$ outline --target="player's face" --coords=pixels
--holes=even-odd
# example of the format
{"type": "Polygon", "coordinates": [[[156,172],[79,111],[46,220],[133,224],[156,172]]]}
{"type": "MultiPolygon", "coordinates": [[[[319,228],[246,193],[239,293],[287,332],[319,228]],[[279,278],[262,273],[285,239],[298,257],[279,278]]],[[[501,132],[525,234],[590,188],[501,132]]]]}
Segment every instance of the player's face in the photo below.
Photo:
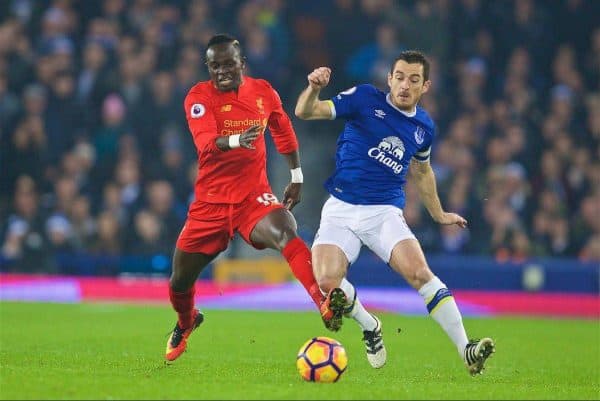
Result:
{"type": "Polygon", "coordinates": [[[393,73],[388,74],[388,84],[390,88],[391,99],[393,104],[401,110],[409,111],[413,111],[420,98],[429,88],[431,81],[424,81],[423,72],[423,65],[419,63],[408,63],[403,60],[399,60],[394,67],[393,73]]]}
{"type": "Polygon", "coordinates": [[[209,74],[216,88],[221,91],[227,91],[236,90],[240,85],[242,81],[242,71],[244,66],[244,62],[240,56],[238,49],[232,43],[225,43],[212,46],[207,50],[207,65],[209,74]]]}

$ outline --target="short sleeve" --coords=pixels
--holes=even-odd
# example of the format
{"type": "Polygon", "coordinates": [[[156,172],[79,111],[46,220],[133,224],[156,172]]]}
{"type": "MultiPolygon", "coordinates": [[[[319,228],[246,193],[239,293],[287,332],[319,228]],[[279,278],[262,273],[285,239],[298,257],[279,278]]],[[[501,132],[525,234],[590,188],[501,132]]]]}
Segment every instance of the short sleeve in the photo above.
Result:
{"type": "Polygon", "coordinates": [[[429,162],[431,153],[431,149],[434,135],[432,132],[428,132],[424,130],[419,126],[415,135],[417,138],[419,134],[419,130],[422,132],[423,142],[412,158],[419,162],[429,162]]]}
{"type": "Polygon", "coordinates": [[[357,105],[361,95],[360,93],[362,88],[358,86],[356,86],[341,92],[337,95],[328,101],[332,112],[332,119],[341,118],[347,118],[351,116],[355,113],[358,108],[357,105]]]}

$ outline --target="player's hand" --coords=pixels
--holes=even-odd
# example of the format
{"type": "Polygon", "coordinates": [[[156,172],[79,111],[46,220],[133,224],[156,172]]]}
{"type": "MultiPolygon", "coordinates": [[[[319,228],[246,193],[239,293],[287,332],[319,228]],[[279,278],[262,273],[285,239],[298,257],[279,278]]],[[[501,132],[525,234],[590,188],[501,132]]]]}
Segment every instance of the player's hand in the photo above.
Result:
{"type": "Polygon", "coordinates": [[[307,77],[310,86],[314,89],[321,89],[328,85],[330,79],[331,73],[331,69],[328,67],[319,67],[312,71],[307,77]]]}
{"type": "Polygon", "coordinates": [[[259,125],[253,125],[241,134],[239,139],[240,147],[247,149],[255,149],[254,142],[262,132],[265,126],[259,125]]]}
{"type": "Polygon", "coordinates": [[[455,213],[450,213],[444,212],[440,217],[436,219],[436,222],[440,224],[446,225],[450,225],[455,224],[462,228],[466,228],[468,223],[466,219],[465,219],[461,216],[455,213]]]}
{"type": "Polygon", "coordinates": [[[285,189],[284,191],[283,204],[286,209],[291,210],[300,202],[301,198],[301,193],[302,183],[290,183],[285,189]]]}

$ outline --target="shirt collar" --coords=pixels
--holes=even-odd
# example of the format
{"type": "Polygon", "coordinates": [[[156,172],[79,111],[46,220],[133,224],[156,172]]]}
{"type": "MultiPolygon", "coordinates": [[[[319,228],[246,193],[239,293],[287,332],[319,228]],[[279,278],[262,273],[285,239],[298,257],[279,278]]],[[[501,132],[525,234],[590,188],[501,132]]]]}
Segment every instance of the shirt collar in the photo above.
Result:
{"type": "Polygon", "coordinates": [[[391,95],[389,92],[386,96],[386,102],[396,110],[398,111],[407,117],[413,117],[415,116],[417,111],[416,106],[415,107],[413,111],[409,112],[404,111],[395,106],[391,100],[391,95]]]}

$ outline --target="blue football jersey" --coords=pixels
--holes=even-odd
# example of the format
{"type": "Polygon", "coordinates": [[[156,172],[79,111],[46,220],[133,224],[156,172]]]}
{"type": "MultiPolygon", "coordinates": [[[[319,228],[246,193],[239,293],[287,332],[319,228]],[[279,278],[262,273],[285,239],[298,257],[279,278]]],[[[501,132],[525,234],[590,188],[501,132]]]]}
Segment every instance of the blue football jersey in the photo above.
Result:
{"type": "Polygon", "coordinates": [[[405,203],[404,186],[411,158],[424,162],[429,159],[435,129],[433,121],[425,110],[418,106],[413,114],[402,111],[393,105],[388,94],[370,85],[365,84],[354,87],[340,93],[329,101],[332,112],[332,118],[344,118],[346,122],[344,129],[337,141],[336,168],[332,176],[327,179],[325,186],[329,193],[339,199],[352,204],[388,204],[403,208],[405,203]]]}

